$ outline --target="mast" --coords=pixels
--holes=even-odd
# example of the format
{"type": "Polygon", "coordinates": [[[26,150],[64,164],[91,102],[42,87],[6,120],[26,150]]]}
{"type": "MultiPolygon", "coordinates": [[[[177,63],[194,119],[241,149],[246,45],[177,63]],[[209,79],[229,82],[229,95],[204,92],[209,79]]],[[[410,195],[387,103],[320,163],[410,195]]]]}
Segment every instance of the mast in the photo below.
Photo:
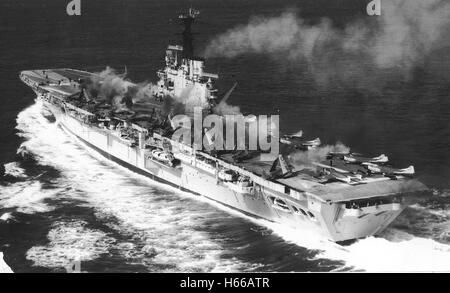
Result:
{"type": "Polygon", "coordinates": [[[178,17],[181,23],[184,27],[184,29],[182,33],[183,55],[182,57],[188,59],[192,59],[194,54],[193,41],[193,36],[191,28],[193,23],[200,12],[199,11],[192,8],[190,8],[187,13],[181,13],[178,17]]]}

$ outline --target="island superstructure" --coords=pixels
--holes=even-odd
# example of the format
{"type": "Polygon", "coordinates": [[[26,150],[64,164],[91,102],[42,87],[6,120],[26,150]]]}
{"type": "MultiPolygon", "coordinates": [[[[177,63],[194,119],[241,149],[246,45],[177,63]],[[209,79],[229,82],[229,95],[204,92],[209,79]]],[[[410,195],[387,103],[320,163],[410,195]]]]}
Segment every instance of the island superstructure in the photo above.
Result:
{"type": "MultiPolygon", "coordinates": [[[[98,152],[108,159],[124,166],[135,172],[179,189],[203,196],[251,216],[284,224],[297,229],[300,234],[306,230],[313,231],[333,241],[339,242],[375,235],[384,230],[405,208],[411,199],[426,192],[427,188],[414,177],[414,168],[396,169],[390,166],[388,156],[368,158],[345,151],[330,151],[325,161],[314,162],[314,168],[297,169],[290,164],[287,154],[279,154],[275,160],[269,162],[254,160],[255,155],[247,151],[233,151],[211,152],[172,140],[171,135],[174,131],[171,121],[174,111],[168,102],[189,92],[189,97],[206,112],[212,112],[219,101],[216,81],[220,76],[205,71],[204,59],[194,56],[191,27],[199,12],[190,8],[187,13],[180,14],[179,19],[183,26],[182,45],[168,45],[165,57],[165,67],[157,72],[159,79],[146,99],[132,103],[127,96],[120,97],[119,101],[93,93],[88,86],[93,83],[101,84],[104,80],[101,74],[68,68],[31,70],[20,72],[20,79],[36,93],[38,101],[52,112],[61,128],[85,146],[98,152]]],[[[301,133],[279,137],[280,143],[292,147],[298,152],[308,152],[321,146],[320,139],[304,140],[301,133]]]]}

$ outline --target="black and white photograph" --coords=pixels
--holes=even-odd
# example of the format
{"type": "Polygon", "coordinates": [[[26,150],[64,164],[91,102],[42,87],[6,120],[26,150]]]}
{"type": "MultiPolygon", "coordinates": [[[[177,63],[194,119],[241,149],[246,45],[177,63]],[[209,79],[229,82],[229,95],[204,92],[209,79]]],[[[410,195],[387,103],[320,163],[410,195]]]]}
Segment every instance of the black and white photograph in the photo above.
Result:
{"type": "MultiPolygon", "coordinates": [[[[450,0],[0,0],[0,273],[179,273],[171,282],[175,288],[197,288],[206,291],[221,288],[275,288],[276,273],[411,273],[450,272],[450,0]],[[237,276],[218,280],[215,273],[237,276]]],[[[295,281],[299,274],[287,276],[295,281]]]]}

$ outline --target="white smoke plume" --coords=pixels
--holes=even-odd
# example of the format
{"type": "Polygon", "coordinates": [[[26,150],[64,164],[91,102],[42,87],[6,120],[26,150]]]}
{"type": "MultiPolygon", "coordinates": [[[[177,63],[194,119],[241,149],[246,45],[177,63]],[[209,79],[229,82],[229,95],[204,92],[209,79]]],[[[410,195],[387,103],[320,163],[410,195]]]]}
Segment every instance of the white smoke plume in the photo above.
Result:
{"type": "Polygon", "coordinates": [[[204,96],[197,92],[195,86],[187,86],[186,88],[182,90],[181,94],[178,96],[172,97],[176,100],[175,101],[184,105],[185,111],[189,112],[193,112],[195,107],[199,107],[204,108],[208,106],[208,101],[204,96]]]}
{"type": "Polygon", "coordinates": [[[119,76],[113,68],[107,67],[106,69],[99,73],[98,77],[100,86],[100,92],[106,96],[109,97],[118,95],[123,96],[127,94],[129,87],[135,85],[132,83],[124,79],[124,76],[119,76]]]}
{"type": "Polygon", "coordinates": [[[339,142],[334,145],[327,145],[314,148],[307,151],[299,151],[289,154],[288,158],[291,164],[298,169],[311,169],[316,170],[317,167],[313,164],[325,161],[327,157],[330,153],[346,153],[350,151],[350,148],[346,146],[343,143],[339,142]]]}
{"type": "MultiPolygon", "coordinates": [[[[151,98],[157,91],[157,86],[149,82],[134,83],[126,79],[125,74],[118,74],[116,70],[108,66],[107,68],[99,73],[90,80],[86,82],[85,87],[95,96],[106,98],[106,101],[110,103],[115,110],[124,110],[131,109],[133,104],[151,98]]],[[[209,102],[199,91],[195,86],[188,86],[178,95],[169,96],[165,97],[165,104],[164,106],[166,114],[172,112],[173,115],[184,113],[192,113],[195,107],[199,107],[204,108],[208,107],[209,102]]],[[[214,109],[217,114],[222,115],[240,114],[240,108],[236,106],[232,106],[224,102],[220,102],[214,109]]]]}
{"type": "MultiPolygon", "coordinates": [[[[442,37],[450,32],[450,2],[446,0],[383,0],[382,5],[382,12],[381,16],[363,18],[349,23],[343,28],[335,28],[331,20],[324,18],[316,25],[308,24],[293,11],[287,11],[276,17],[253,17],[248,24],[233,28],[210,41],[205,50],[205,55],[209,57],[235,57],[242,54],[251,53],[268,54],[275,59],[299,65],[309,70],[319,85],[326,85],[334,80],[364,88],[370,86],[376,73],[394,72],[403,78],[408,78],[413,68],[421,63],[434,48],[438,47],[442,37]]],[[[380,76],[374,81],[380,81],[380,76]]]]}
{"type": "Polygon", "coordinates": [[[215,106],[214,111],[216,114],[221,115],[237,115],[241,114],[240,107],[238,106],[234,106],[229,104],[225,101],[221,101],[215,106]]]}
{"type": "Polygon", "coordinates": [[[151,98],[155,90],[155,87],[152,83],[144,82],[136,84],[126,79],[126,74],[117,74],[116,70],[108,66],[107,68],[91,78],[90,80],[86,81],[84,85],[92,95],[96,98],[98,97],[105,98],[107,102],[111,104],[116,109],[128,109],[132,107],[133,103],[151,98]]]}

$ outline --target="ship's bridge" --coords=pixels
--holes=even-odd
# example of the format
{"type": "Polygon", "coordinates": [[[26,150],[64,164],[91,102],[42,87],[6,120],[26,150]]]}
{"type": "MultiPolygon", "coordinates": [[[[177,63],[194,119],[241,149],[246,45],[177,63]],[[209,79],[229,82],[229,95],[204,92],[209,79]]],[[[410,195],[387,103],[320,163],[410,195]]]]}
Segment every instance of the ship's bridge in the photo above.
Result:
{"type": "Polygon", "coordinates": [[[183,58],[183,47],[179,45],[168,45],[166,52],[166,66],[173,70],[178,70],[181,66],[187,78],[197,81],[201,81],[207,79],[218,79],[218,74],[208,73],[204,71],[204,67],[205,59],[201,57],[194,56],[190,58],[183,58]]]}
{"type": "Polygon", "coordinates": [[[205,58],[197,57],[183,58],[183,46],[175,45],[168,45],[166,52],[166,67],[158,72],[158,76],[160,79],[158,83],[159,92],[158,95],[163,98],[166,95],[184,96],[187,90],[190,96],[195,96],[201,101],[205,102],[205,107],[207,107],[206,103],[217,98],[217,90],[215,86],[215,81],[220,77],[216,74],[205,72],[204,70],[205,58]]]}

